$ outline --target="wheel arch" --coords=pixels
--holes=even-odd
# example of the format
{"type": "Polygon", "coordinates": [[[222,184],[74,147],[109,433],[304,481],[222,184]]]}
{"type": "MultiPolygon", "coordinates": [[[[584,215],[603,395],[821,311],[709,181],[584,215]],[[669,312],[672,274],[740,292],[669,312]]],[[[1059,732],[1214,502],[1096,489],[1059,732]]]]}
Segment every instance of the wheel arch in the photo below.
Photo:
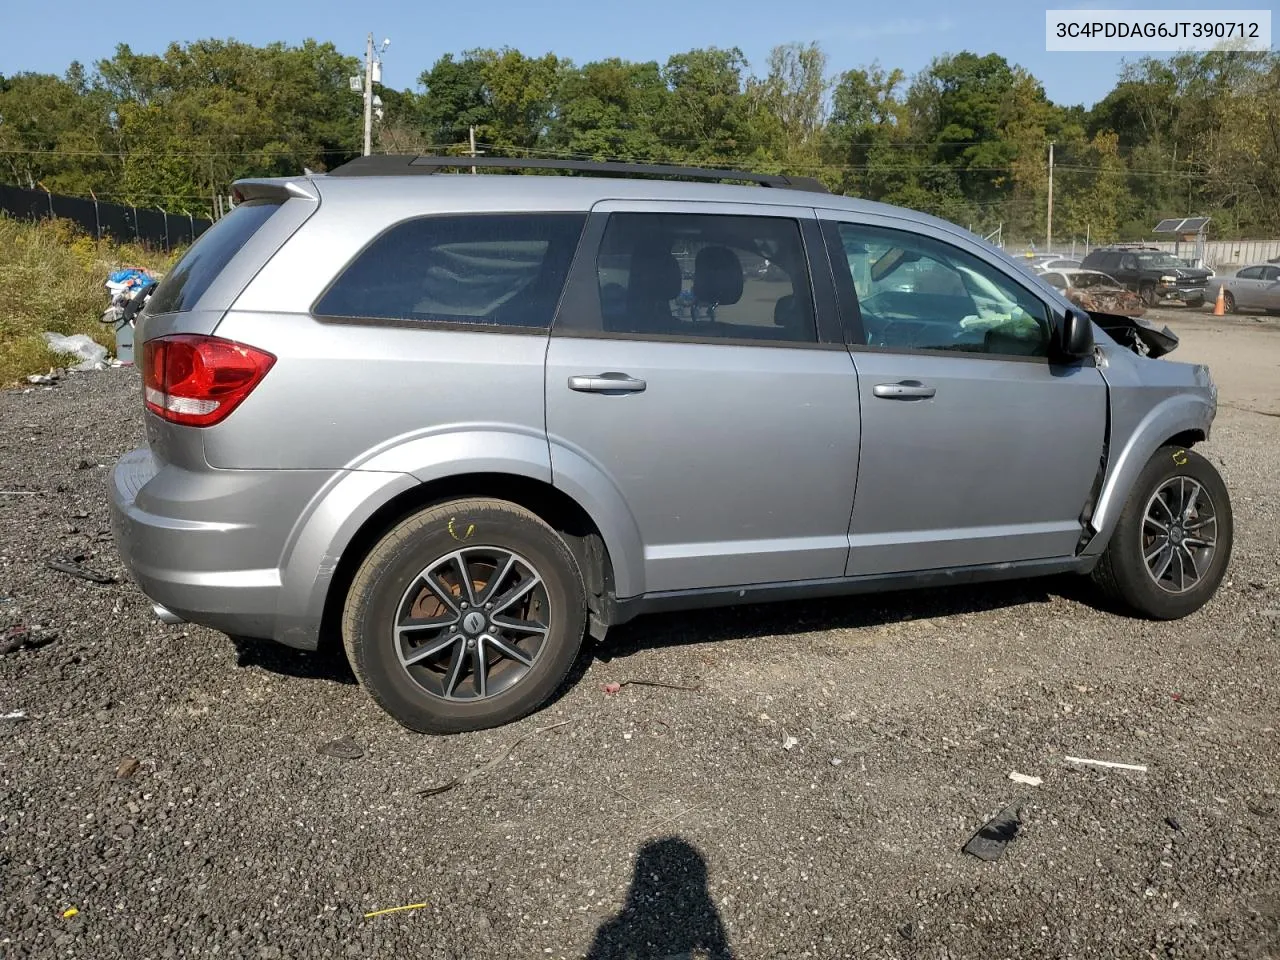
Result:
{"type": "Polygon", "coordinates": [[[449,500],[484,498],[506,501],[529,510],[561,534],[580,567],[587,590],[593,633],[601,635],[611,619],[615,588],[614,564],[606,538],[589,512],[570,496],[544,480],[512,473],[492,472],[470,472],[444,476],[421,482],[397,493],[371,513],[342,547],[341,553],[325,591],[317,645],[326,649],[341,649],[341,622],[347,594],[361,562],[388,531],[413,514],[449,500]]]}
{"type": "Polygon", "coordinates": [[[1165,445],[1190,447],[1207,439],[1214,412],[1213,404],[1207,399],[1194,395],[1180,394],[1166,399],[1151,410],[1130,434],[1128,440],[1114,457],[1089,520],[1094,534],[1080,552],[1089,556],[1100,554],[1111,537],[1133,485],[1153,455],[1165,445]]]}

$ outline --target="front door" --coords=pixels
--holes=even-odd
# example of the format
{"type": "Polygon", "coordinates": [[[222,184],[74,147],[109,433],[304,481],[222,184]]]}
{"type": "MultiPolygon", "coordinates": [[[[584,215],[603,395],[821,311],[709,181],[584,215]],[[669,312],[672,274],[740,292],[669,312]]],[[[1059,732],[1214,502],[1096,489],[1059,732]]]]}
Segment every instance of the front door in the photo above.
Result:
{"type": "MultiPolygon", "coordinates": [[[[616,201],[598,205],[588,235],[602,238],[580,258],[550,340],[546,370],[547,423],[554,476],[569,451],[590,463],[624,499],[644,540],[644,591],[656,592],[838,577],[843,574],[859,444],[858,383],[834,318],[816,307],[805,236],[822,252],[812,211],[751,204],[665,204],[616,201]],[[830,335],[818,336],[824,318],[830,335]]],[[[827,291],[830,304],[830,277],[817,277],[827,291]]]]}
{"type": "Polygon", "coordinates": [[[1099,468],[1107,416],[1107,387],[1092,361],[1064,366],[1049,362],[1050,310],[1046,297],[981,255],[981,248],[950,232],[886,217],[830,213],[827,235],[843,299],[856,302],[850,348],[858,373],[862,423],[862,447],[850,536],[849,575],[882,574],[1071,556],[1081,533],[1080,518],[1099,468]]]}

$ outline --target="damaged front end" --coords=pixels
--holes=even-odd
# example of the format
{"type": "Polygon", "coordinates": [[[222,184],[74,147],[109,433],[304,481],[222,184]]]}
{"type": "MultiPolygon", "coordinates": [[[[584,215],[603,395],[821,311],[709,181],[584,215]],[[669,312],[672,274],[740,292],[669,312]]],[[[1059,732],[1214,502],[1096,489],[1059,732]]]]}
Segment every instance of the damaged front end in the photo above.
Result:
{"type": "Polygon", "coordinates": [[[1169,354],[1178,346],[1179,338],[1167,326],[1159,327],[1144,318],[1090,311],[1090,318],[1116,342],[1141,356],[1155,358],[1169,354]]]}

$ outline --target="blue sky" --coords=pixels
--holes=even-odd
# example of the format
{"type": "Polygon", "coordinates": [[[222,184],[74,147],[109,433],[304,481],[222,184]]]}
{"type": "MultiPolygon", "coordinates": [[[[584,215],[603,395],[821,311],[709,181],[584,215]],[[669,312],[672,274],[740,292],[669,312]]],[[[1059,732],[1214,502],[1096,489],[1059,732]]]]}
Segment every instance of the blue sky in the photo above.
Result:
{"type": "MultiPolygon", "coordinates": [[[[169,40],[187,41],[216,35],[258,44],[279,39],[294,44],[309,37],[332,42],[344,52],[362,56],[367,32],[393,40],[384,60],[384,82],[397,88],[416,87],[417,76],[441,54],[476,47],[512,46],[533,54],[551,51],[580,63],[607,56],[662,61],[672,53],[703,46],[739,47],[760,73],[770,46],[787,41],[819,41],[828,53],[833,73],[874,61],[914,74],[938,54],[968,49],[979,53],[996,52],[1034,72],[1056,103],[1090,105],[1110,91],[1125,54],[1045,52],[1045,8],[1202,8],[1228,5],[1207,0],[1161,0],[1157,3],[1001,0],[971,6],[948,0],[901,0],[884,4],[846,0],[645,0],[630,4],[592,0],[558,0],[554,3],[513,0],[431,3],[414,0],[389,0],[369,5],[329,0],[221,0],[217,2],[138,0],[111,7],[87,0],[62,0],[55,9],[36,3],[11,3],[3,16],[10,41],[0,53],[0,74],[30,70],[61,73],[73,59],[88,65],[111,54],[117,42],[129,42],[136,52],[159,52],[169,40]]],[[[1241,1],[1230,7],[1265,6],[1241,1]]]]}

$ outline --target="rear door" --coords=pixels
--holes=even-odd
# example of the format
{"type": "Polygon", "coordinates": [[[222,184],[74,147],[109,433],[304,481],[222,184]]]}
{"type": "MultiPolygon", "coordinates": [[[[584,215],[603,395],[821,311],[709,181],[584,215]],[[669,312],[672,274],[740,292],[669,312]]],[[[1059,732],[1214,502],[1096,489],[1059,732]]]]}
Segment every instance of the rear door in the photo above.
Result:
{"type": "Polygon", "coordinates": [[[1099,467],[1107,415],[1106,386],[1093,362],[1057,365],[1047,359],[1051,325],[1050,306],[1014,271],[985,258],[979,246],[940,229],[895,218],[821,210],[858,377],[862,418],[862,446],[850,535],[849,575],[883,574],[1071,556],[1081,533],[1080,517],[1099,467]]]}
{"type": "Polygon", "coordinates": [[[1262,309],[1271,310],[1280,309],[1280,267],[1270,266],[1263,266],[1262,271],[1262,280],[1260,286],[1259,305],[1262,309]]]}
{"type": "Polygon", "coordinates": [[[1263,268],[1259,266],[1251,266],[1238,271],[1231,288],[1237,308],[1250,309],[1257,307],[1261,299],[1262,274],[1263,268]]]}
{"type": "Polygon", "coordinates": [[[858,387],[851,360],[842,342],[825,255],[812,210],[768,205],[608,201],[597,205],[550,339],[546,369],[546,411],[554,476],[583,461],[626,502],[644,545],[645,591],[654,592],[840,577],[844,570],[859,443],[858,387]]]}

